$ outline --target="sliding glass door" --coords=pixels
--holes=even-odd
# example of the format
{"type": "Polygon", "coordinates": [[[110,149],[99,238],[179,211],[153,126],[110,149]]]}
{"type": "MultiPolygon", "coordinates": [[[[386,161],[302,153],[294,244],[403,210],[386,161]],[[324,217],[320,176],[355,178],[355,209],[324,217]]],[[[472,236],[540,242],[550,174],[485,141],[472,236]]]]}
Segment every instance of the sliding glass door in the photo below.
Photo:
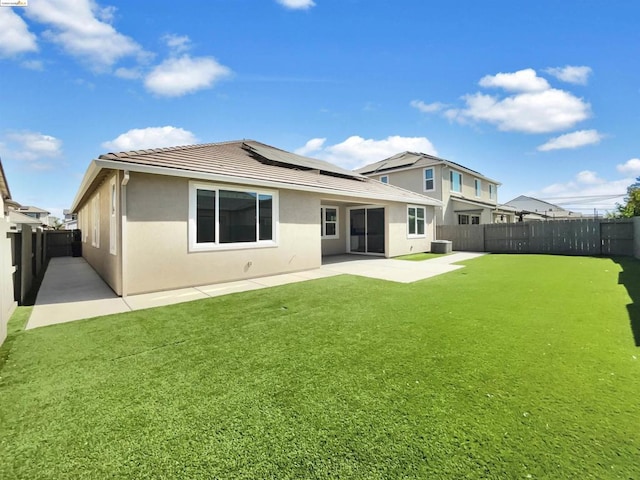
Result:
{"type": "Polygon", "coordinates": [[[385,225],[384,208],[376,207],[351,208],[349,212],[350,227],[349,252],[354,253],[385,254],[385,225]]]}

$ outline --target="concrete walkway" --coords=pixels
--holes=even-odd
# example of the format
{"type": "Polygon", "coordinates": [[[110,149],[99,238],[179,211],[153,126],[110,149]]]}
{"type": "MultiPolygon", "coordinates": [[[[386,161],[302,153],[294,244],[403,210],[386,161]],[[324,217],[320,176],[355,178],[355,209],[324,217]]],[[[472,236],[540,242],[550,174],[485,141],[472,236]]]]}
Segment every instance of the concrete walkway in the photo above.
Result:
{"type": "Polygon", "coordinates": [[[128,296],[124,298],[117,296],[84,259],[71,257],[52,258],[49,263],[32,312],[26,328],[29,329],[87,318],[161,306],[298,282],[344,274],[348,274],[404,283],[410,283],[459,269],[464,267],[453,263],[475,258],[485,254],[462,252],[418,262],[364,256],[344,255],[324,259],[322,267],[317,269],[240,281],[128,296]]]}

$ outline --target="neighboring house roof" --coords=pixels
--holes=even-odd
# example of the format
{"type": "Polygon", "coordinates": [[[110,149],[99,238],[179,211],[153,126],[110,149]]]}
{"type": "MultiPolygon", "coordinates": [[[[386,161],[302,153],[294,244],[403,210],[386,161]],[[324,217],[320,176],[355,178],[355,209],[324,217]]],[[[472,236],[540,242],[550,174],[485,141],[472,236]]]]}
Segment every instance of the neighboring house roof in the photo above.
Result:
{"type": "Polygon", "coordinates": [[[9,219],[11,223],[22,225],[23,224],[42,226],[42,222],[38,219],[23,214],[19,212],[14,210],[9,210],[9,219]]]}
{"type": "Polygon", "coordinates": [[[501,183],[485,176],[478,172],[455,162],[419,152],[412,152],[406,151],[383,160],[362,167],[355,170],[355,172],[365,175],[376,174],[381,174],[402,169],[408,169],[420,167],[427,167],[442,164],[464,172],[470,173],[475,176],[486,180],[497,185],[501,185],[501,183]]]}
{"type": "Polygon", "coordinates": [[[352,197],[362,197],[370,199],[398,201],[423,205],[442,206],[440,201],[394,186],[385,184],[327,162],[298,155],[251,140],[204,144],[104,154],[92,162],[83,180],[71,209],[74,213],[84,201],[94,182],[98,182],[102,171],[112,169],[177,176],[214,181],[233,182],[260,186],[317,192],[352,197]]]}
{"type": "Polygon", "coordinates": [[[3,199],[10,199],[11,195],[6,177],[2,164],[1,159],[0,162],[0,195],[1,193],[3,199]]]}
{"type": "Polygon", "coordinates": [[[18,208],[18,211],[22,213],[44,213],[49,214],[50,212],[46,210],[33,206],[22,206],[18,208]]]}
{"type": "Polygon", "coordinates": [[[579,213],[569,211],[557,205],[532,197],[521,195],[506,203],[506,205],[515,208],[518,212],[531,213],[536,213],[551,216],[580,216],[579,213]]]}

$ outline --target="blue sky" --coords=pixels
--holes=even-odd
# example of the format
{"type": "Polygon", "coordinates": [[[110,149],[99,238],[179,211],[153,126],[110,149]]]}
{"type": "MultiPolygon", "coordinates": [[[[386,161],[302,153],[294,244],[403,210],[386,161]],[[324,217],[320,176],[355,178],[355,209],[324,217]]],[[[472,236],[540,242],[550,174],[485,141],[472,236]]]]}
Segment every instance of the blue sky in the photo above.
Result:
{"type": "Polygon", "coordinates": [[[236,0],[127,2],[80,0],[28,0],[26,7],[0,6],[0,153],[13,198],[24,205],[35,205],[58,214],[70,205],[89,162],[104,152],[248,138],[352,168],[407,150],[427,152],[462,164],[500,182],[500,203],[524,193],[587,212],[610,209],[640,173],[639,129],[640,123],[640,5],[635,1],[460,1],[445,2],[369,0],[236,0]]]}

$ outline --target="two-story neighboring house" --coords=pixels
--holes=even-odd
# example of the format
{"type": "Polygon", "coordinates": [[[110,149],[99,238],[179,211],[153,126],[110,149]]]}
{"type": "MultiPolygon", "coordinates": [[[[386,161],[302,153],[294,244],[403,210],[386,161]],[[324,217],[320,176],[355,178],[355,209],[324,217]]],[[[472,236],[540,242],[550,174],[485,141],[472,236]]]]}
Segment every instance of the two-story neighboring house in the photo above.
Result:
{"type": "Polygon", "coordinates": [[[440,200],[444,204],[436,215],[436,222],[441,225],[468,224],[505,223],[515,222],[515,208],[498,204],[498,187],[500,183],[477,172],[454,162],[426,154],[407,151],[357,169],[356,172],[378,180],[440,200]]]}
{"type": "Polygon", "coordinates": [[[30,217],[39,221],[41,226],[45,228],[50,226],[49,218],[50,212],[40,208],[33,206],[20,206],[17,210],[17,212],[23,215],[30,217]]]}

